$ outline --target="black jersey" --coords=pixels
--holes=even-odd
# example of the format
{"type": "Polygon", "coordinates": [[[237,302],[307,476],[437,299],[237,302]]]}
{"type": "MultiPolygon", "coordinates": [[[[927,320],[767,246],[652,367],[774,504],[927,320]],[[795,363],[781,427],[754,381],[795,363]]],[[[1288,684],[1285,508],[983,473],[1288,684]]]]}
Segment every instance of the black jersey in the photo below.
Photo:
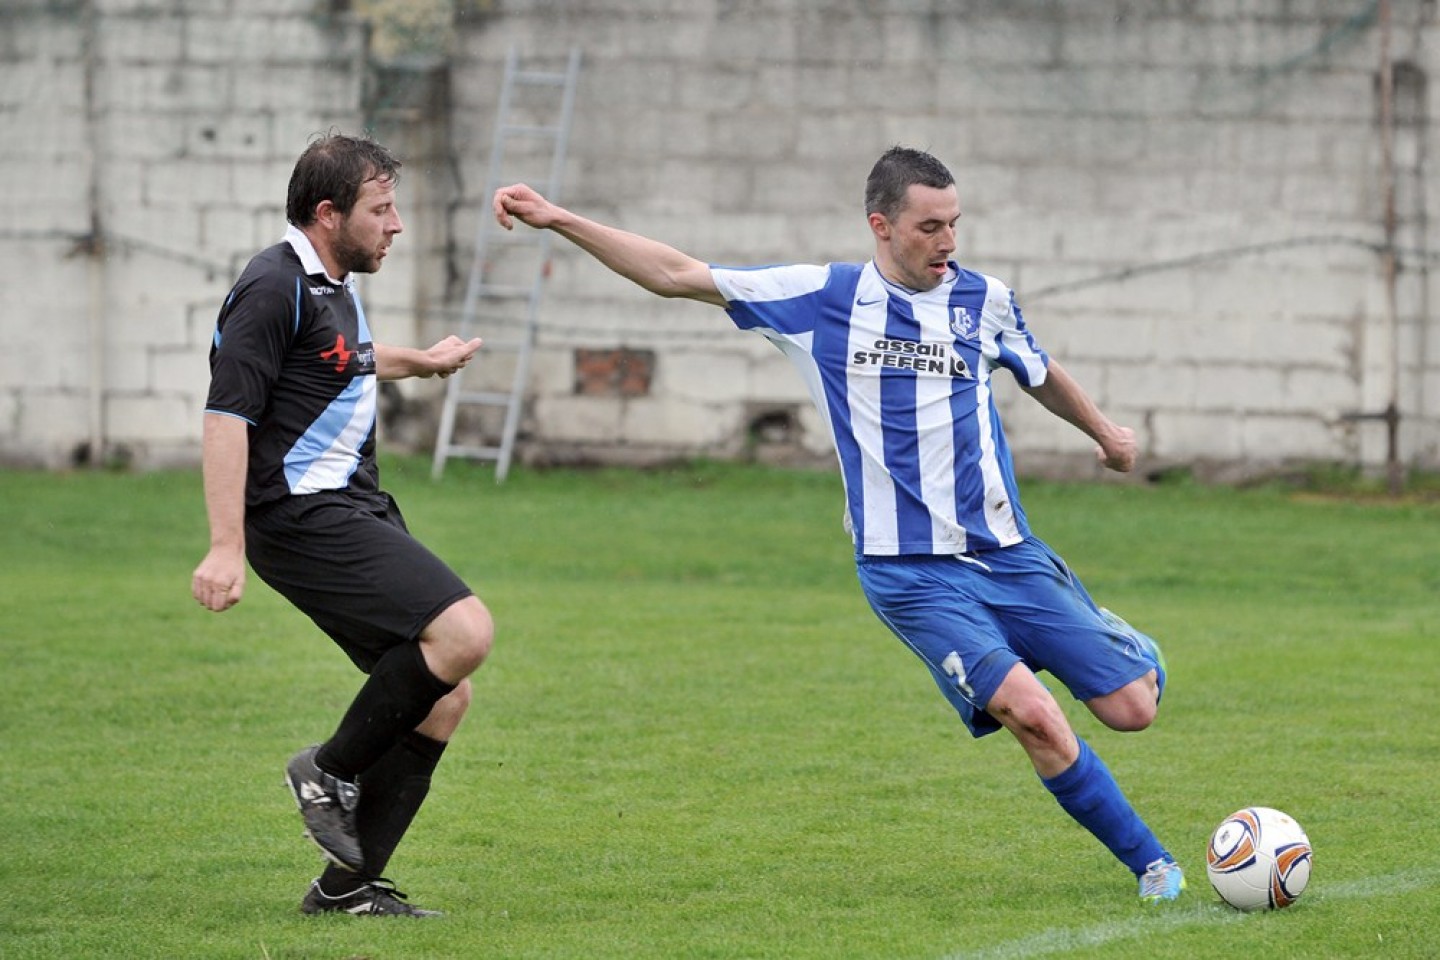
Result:
{"type": "Polygon", "coordinates": [[[375,351],[362,306],[351,282],[339,283],[329,279],[305,236],[293,228],[286,240],[261,252],[250,261],[219,311],[210,357],[211,382],[205,411],[240,418],[250,424],[246,503],[250,507],[288,496],[331,489],[368,493],[378,490],[375,437],[377,383],[375,351]],[[296,237],[310,264],[310,273],[289,238],[296,237]]]}

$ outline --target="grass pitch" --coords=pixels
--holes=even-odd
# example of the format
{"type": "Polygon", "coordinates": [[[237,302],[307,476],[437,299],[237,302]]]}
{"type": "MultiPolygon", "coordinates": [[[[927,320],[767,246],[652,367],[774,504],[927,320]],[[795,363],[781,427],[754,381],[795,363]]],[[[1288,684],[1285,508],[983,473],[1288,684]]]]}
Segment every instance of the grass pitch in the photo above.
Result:
{"type": "Polygon", "coordinates": [[[301,616],[252,577],[244,603],[221,616],[200,610],[187,588],[206,541],[199,475],[0,474],[0,654],[0,958],[66,958],[801,958],[1434,957],[1440,902],[1436,680],[1440,673],[1440,505],[1304,497],[1287,490],[1025,484],[1027,513],[1098,598],[1164,643],[1172,677],[1157,725],[1139,736],[1107,732],[1072,703],[1068,712],[1188,871],[1191,889],[1178,903],[1142,908],[1129,875],[1057,808],[1008,738],[971,742],[917,661],[872,618],[853,578],[836,475],[705,465],[669,471],[517,473],[497,488],[488,470],[456,468],[434,485],[421,461],[389,460],[384,473],[415,531],[477,588],[497,616],[497,650],[476,678],[477,702],[443,764],[428,805],[389,871],[417,903],[449,912],[440,922],[302,918],[295,908],[318,865],[280,780],[283,763],[296,748],[327,736],[359,681],[342,655],[301,616]],[[1295,909],[1245,917],[1219,905],[1203,875],[1208,831],[1237,806],[1279,806],[1306,827],[1316,850],[1312,885],[1295,909]]]}

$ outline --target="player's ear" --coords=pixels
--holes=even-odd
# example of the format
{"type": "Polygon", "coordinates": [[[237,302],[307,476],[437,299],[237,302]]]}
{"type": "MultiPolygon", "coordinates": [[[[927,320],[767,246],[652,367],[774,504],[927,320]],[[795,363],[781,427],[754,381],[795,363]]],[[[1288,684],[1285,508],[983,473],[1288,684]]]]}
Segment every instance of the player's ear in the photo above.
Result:
{"type": "Polygon", "coordinates": [[[341,214],[330,199],[321,200],[316,206],[314,222],[331,229],[338,224],[341,214]]]}
{"type": "Polygon", "coordinates": [[[879,212],[873,212],[868,215],[869,224],[873,232],[878,239],[887,241],[890,239],[891,227],[885,216],[879,212]]]}

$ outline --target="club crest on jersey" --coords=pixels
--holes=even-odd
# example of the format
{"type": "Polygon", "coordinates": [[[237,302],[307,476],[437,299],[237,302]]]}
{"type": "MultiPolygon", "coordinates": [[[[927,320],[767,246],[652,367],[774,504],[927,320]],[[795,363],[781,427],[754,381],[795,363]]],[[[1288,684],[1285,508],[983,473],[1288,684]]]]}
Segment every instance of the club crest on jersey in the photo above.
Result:
{"type": "Polygon", "coordinates": [[[957,336],[969,340],[978,340],[980,330],[978,317],[965,306],[951,306],[950,330],[957,336]]]}

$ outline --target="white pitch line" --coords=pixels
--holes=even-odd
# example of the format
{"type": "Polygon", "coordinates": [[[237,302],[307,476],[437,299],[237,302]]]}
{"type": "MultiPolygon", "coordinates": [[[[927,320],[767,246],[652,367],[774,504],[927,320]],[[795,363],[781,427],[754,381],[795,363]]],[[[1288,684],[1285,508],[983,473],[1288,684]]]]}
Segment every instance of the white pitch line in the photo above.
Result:
{"type": "MultiPolygon", "coordinates": [[[[1208,923],[1219,924],[1243,922],[1253,916],[1230,909],[1215,901],[1178,906],[1157,905],[1153,914],[1081,928],[1056,928],[975,951],[964,950],[943,955],[939,960],[1029,960],[1080,948],[1092,947],[1183,927],[1208,923]]],[[[1386,896],[1435,885],[1440,879],[1440,867],[1326,885],[1306,898],[1307,903],[1319,904],[1327,901],[1386,896]]]]}

